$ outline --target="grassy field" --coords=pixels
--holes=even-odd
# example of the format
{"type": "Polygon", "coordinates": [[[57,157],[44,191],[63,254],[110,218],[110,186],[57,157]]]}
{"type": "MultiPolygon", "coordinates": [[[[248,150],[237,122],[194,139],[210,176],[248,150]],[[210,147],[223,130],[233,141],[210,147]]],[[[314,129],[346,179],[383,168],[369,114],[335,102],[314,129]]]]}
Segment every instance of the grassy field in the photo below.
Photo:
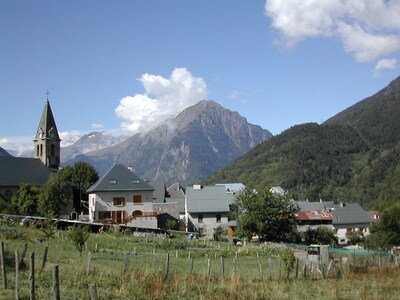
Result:
{"type": "MultiPolygon", "coordinates": [[[[53,299],[53,267],[59,265],[60,289],[61,299],[90,299],[88,285],[96,283],[98,299],[294,299],[400,299],[400,271],[398,266],[383,266],[379,268],[355,268],[356,272],[341,267],[337,271],[329,273],[325,280],[319,272],[309,273],[304,279],[304,262],[299,262],[297,279],[295,268],[287,275],[285,266],[277,250],[260,248],[256,246],[238,248],[226,243],[195,241],[177,238],[173,239],[145,238],[113,232],[101,234],[91,234],[81,257],[65,230],[56,233],[56,237],[43,242],[41,230],[8,224],[0,226],[0,237],[4,244],[7,276],[7,288],[0,290],[0,299],[15,299],[14,292],[15,283],[14,254],[17,249],[20,256],[25,242],[28,246],[25,260],[26,266],[19,271],[19,293],[21,299],[29,299],[30,284],[29,277],[29,258],[32,252],[35,257],[35,291],[36,299],[53,299]],[[49,247],[46,266],[41,270],[45,247],[49,247]],[[89,254],[90,250],[90,270],[87,269],[89,254]],[[169,256],[168,275],[167,277],[167,252],[169,256]]],[[[367,260],[359,258],[360,263],[367,260]]]]}

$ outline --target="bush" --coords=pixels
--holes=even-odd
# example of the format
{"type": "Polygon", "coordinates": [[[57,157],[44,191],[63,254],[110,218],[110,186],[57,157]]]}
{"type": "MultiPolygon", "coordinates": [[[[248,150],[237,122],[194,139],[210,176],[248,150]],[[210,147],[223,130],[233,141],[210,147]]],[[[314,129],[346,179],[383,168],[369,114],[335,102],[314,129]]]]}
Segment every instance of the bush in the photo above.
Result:
{"type": "Polygon", "coordinates": [[[85,246],[85,244],[89,237],[89,232],[87,227],[85,226],[77,225],[79,226],[74,226],[69,228],[69,236],[75,245],[81,256],[83,250],[85,246]]]}

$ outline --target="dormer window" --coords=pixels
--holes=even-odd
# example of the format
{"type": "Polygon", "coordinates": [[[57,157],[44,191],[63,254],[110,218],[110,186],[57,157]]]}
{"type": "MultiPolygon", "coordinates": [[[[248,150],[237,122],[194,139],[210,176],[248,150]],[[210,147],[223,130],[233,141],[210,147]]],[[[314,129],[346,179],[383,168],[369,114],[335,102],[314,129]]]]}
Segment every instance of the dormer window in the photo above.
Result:
{"type": "Polygon", "coordinates": [[[116,185],[117,184],[117,180],[115,179],[110,179],[109,183],[112,185],[116,185]]]}
{"type": "Polygon", "coordinates": [[[133,179],[132,182],[134,184],[139,184],[140,182],[140,180],[138,179],[133,179]]]}

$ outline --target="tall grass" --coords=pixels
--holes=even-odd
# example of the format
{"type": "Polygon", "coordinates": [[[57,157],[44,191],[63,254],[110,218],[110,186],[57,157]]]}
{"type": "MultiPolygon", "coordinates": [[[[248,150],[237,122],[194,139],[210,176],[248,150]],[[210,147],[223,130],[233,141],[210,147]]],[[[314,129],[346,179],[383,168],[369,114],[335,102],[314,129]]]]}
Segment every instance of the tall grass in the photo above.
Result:
{"type": "MultiPolygon", "coordinates": [[[[293,271],[287,280],[282,263],[280,270],[275,250],[262,250],[256,247],[237,248],[224,243],[215,243],[209,244],[199,241],[188,241],[181,239],[167,240],[129,236],[117,233],[91,234],[81,257],[66,233],[60,232],[57,237],[44,242],[40,240],[40,231],[35,229],[15,227],[20,232],[15,239],[0,235],[5,244],[7,261],[8,289],[0,291],[0,299],[14,299],[14,275],[13,256],[15,249],[21,251],[24,243],[28,242],[28,253],[35,252],[36,266],[40,266],[45,245],[49,247],[48,261],[42,273],[37,267],[35,275],[37,284],[36,299],[52,299],[52,269],[55,264],[59,265],[61,299],[89,299],[88,285],[95,282],[100,299],[259,299],[399,299],[400,291],[399,275],[400,271],[398,267],[389,267],[370,269],[363,273],[348,272],[342,277],[331,276],[327,279],[317,276],[309,276],[306,280],[300,275],[297,280],[293,271]],[[86,275],[87,254],[90,250],[92,256],[90,273],[86,275]],[[167,252],[170,256],[170,272],[166,277],[165,268],[167,252]],[[124,258],[127,254],[129,258],[128,269],[124,273],[124,258]],[[221,273],[221,256],[224,257],[224,277],[221,273]],[[270,280],[269,267],[270,258],[272,263],[272,280],[270,280]],[[207,275],[209,258],[211,262],[211,275],[207,275]],[[260,266],[263,272],[261,277],[260,266]]],[[[21,299],[29,299],[29,265],[20,270],[20,291],[21,299]]],[[[305,264],[301,262],[300,271],[305,264]]]]}

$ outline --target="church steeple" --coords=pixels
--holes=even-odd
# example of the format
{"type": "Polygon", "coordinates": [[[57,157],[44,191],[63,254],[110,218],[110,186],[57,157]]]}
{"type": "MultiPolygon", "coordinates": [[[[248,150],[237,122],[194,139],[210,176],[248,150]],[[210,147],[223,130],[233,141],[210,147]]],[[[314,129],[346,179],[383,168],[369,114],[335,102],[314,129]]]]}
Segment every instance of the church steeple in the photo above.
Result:
{"type": "Polygon", "coordinates": [[[54,118],[50,105],[49,101],[47,98],[45,105],[35,138],[34,139],[34,144],[35,152],[34,157],[40,159],[45,166],[52,168],[58,169],[60,165],[60,144],[61,140],[59,136],[58,132],[54,118]]]}

